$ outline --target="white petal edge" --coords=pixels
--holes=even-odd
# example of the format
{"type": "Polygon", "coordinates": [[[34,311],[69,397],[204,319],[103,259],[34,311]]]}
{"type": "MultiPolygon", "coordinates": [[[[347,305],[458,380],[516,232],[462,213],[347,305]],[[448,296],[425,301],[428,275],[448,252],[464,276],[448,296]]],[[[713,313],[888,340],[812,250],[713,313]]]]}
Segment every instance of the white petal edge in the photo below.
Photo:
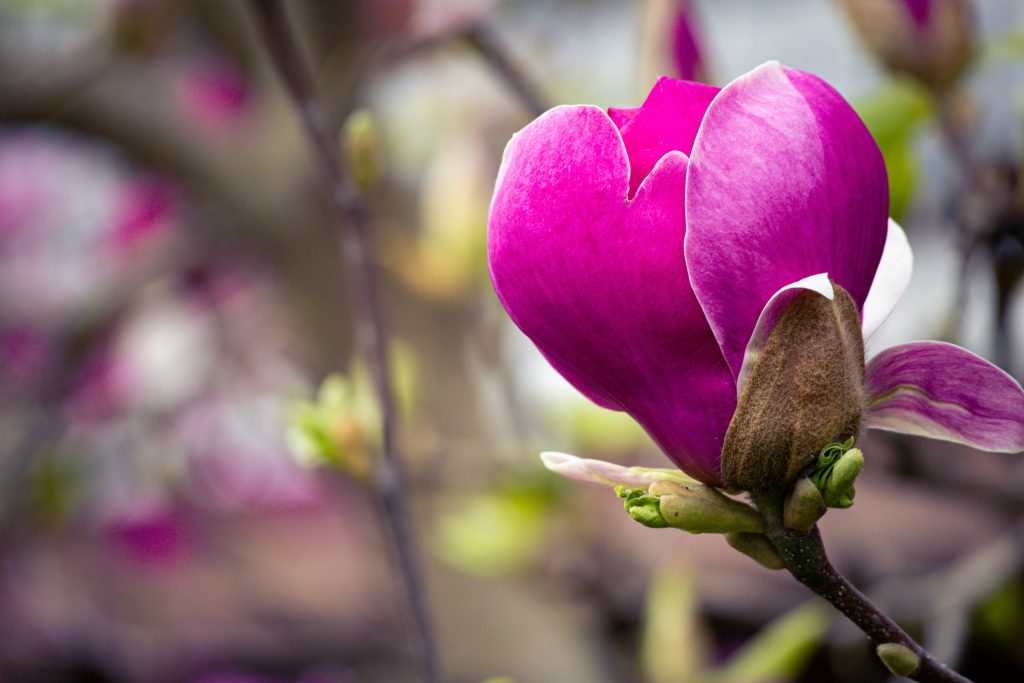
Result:
{"type": "Polygon", "coordinates": [[[769,300],[763,308],[746,347],[744,358],[737,380],[737,396],[739,396],[752,370],[758,359],[771,332],[775,325],[788,309],[793,300],[805,290],[813,291],[830,300],[834,299],[834,291],[827,273],[818,273],[780,288],[769,300]]]}
{"type": "Polygon", "coordinates": [[[561,452],[542,452],[540,456],[545,467],[553,472],[574,480],[611,486],[625,486],[646,487],[657,481],[669,481],[689,485],[695,485],[700,483],[679,470],[638,467],[627,467],[599,460],[582,458],[561,452]]]}
{"type": "Polygon", "coordinates": [[[911,278],[913,267],[913,256],[906,234],[899,224],[890,217],[888,224],[888,233],[881,258],[862,310],[862,330],[865,344],[888,318],[905,291],[911,278]]]}

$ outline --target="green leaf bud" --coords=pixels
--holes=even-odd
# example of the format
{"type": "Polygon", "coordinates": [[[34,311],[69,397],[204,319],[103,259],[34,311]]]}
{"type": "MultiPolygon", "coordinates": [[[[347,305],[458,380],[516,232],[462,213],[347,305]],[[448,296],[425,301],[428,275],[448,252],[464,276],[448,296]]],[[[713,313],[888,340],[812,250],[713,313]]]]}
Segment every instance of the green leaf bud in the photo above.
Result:
{"type": "Polygon", "coordinates": [[[764,521],[761,515],[749,505],[726,496],[713,487],[702,485],[682,485],[666,481],[658,481],[649,488],[650,493],[659,497],[661,515],[669,526],[695,534],[700,533],[760,532],[764,530],[764,521]]]}
{"type": "Polygon", "coordinates": [[[879,658],[892,674],[899,676],[908,677],[917,672],[920,666],[920,658],[913,650],[901,644],[889,642],[877,646],[876,651],[879,658]]]}
{"type": "Polygon", "coordinates": [[[784,569],[785,565],[782,558],[766,536],[760,533],[740,532],[726,534],[726,541],[731,547],[753,559],[761,565],[769,569],[776,570],[784,569]]]}
{"type": "Polygon", "coordinates": [[[783,510],[783,523],[788,528],[800,531],[809,531],[825,513],[827,508],[823,497],[814,482],[805,477],[798,480],[790,493],[786,498],[783,510]]]}

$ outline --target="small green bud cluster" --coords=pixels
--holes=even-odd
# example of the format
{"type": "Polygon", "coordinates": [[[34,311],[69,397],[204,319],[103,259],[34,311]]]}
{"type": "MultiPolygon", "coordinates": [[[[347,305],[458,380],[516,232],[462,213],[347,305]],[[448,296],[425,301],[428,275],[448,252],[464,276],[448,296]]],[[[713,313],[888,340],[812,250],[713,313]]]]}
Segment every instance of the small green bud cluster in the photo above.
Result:
{"type": "Polygon", "coordinates": [[[820,491],[826,505],[835,508],[847,508],[852,506],[855,494],[854,482],[864,464],[863,454],[859,449],[853,448],[854,439],[850,438],[844,443],[832,443],[823,448],[809,476],[811,480],[820,491]]]}
{"type": "Polygon", "coordinates": [[[708,533],[724,534],[729,545],[749,556],[764,566],[773,569],[783,569],[782,559],[764,534],[764,521],[761,515],[750,505],[727,496],[715,488],[698,483],[686,484],[664,480],[652,482],[648,489],[638,488],[616,487],[616,492],[624,501],[624,507],[634,520],[649,527],[658,528],[673,527],[693,534],[708,533]]]}

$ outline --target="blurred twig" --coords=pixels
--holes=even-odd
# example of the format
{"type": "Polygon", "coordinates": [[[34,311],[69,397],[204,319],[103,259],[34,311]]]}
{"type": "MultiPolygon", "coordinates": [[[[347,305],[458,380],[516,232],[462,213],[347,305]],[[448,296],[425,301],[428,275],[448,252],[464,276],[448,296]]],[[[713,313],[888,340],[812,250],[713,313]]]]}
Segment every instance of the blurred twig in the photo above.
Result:
{"type": "Polygon", "coordinates": [[[490,27],[479,21],[465,31],[464,38],[508,85],[520,99],[533,116],[538,116],[544,113],[548,108],[542,97],[509,56],[504,46],[490,27]]]}
{"type": "Polygon", "coordinates": [[[379,302],[375,275],[370,256],[370,239],[367,208],[363,197],[346,178],[339,158],[337,144],[330,131],[310,73],[291,30],[285,6],[280,0],[251,0],[265,45],[288,91],[299,110],[305,130],[331,193],[343,259],[357,297],[356,318],[356,341],[370,369],[381,411],[382,446],[375,477],[375,485],[394,544],[407,595],[414,631],[412,643],[416,665],[424,680],[433,683],[441,681],[440,669],[407,511],[405,478],[395,443],[396,416],[387,343],[379,302]]]}

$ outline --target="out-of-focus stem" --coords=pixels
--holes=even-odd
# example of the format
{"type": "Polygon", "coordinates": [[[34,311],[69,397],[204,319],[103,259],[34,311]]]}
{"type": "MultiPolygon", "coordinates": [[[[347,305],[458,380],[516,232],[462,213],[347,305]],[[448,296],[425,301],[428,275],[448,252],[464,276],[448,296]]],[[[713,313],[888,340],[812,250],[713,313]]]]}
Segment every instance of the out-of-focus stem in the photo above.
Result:
{"type": "Polygon", "coordinates": [[[509,56],[497,35],[484,23],[478,22],[465,30],[465,39],[516,94],[533,116],[538,116],[548,109],[542,97],[509,56]]]}
{"type": "Polygon", "coordinates": [[[937,661],[888,616],[880,611],[875,605],[832,566],[828,559],[817,526],[807,532],[795,532],[786,528],[782,521],[782,497],[771,495],[752,495],[753,501],[765,519],[765,534],[781,556],[787,570],[800,582],[825,599],[863,631],[876,647],[888,644],[900,645],[914,653],[919,662],[915,671],[908,674],[910,678],[927,683],[971,683],[968,679],[937,661]]]}
{"type": "Polygon", "coordinates": [[[309,69],[301,53],[289,23],[286,7],[281,0],[251,0],[265,45],[300,113],[303,125],[331,196],[344,267],[350,276],[356,311],[355,329],[357,345],[370,370],[381,413],[381,456],[376,462],[375,486],[394,545],[398,564],[402,575],[412,624],[411,643],[415,663],[422,679],[428,683],[441,682],[440,668],[406,502],[407,498],[404,473],[395,442],[396,411],[390,370],[388,344],[382,318],[375,273],[371,258],[368,212],[364,198],[347,179],[343,170],[336,142],[331,133],[309,69]]]}

